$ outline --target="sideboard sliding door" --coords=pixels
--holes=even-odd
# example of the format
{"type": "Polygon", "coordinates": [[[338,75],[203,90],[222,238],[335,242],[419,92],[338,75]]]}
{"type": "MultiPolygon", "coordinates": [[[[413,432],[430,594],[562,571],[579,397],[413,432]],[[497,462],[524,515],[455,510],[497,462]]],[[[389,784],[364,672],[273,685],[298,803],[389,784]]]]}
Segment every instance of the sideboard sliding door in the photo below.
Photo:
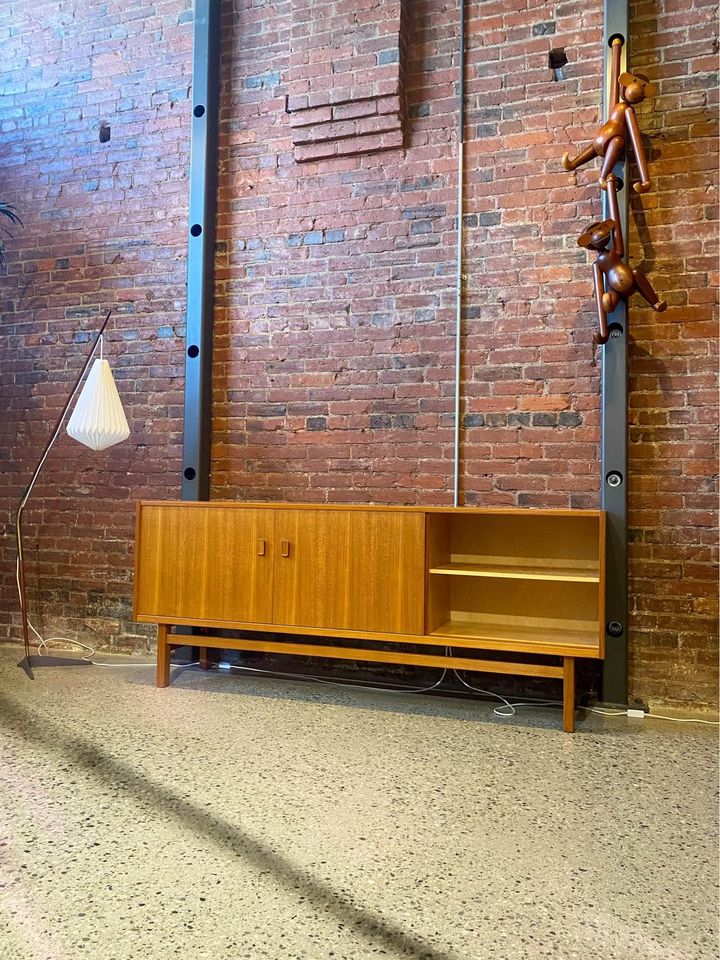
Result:
{"type": "Polygon", "coordinates": [[[275,532],[278,548],[275,554],[273,620],[276,625],[300,626],[308,624],[329,629],[387,633],[419,634],[423,633],[424,587],[424,514],[387,511],[285,509],[277,512],[275,532]]]}
{"type": "Polygon", "coordinates": [[[272,619],[273,593],[273,558],[275,538],[275,510],[254,507],[233,509],[160,504],[144,506],[136,549],[138,553],[136,568],[139,572],[136,587],[137,607],[161,619],[200,621],[214,621],[271,623],[272,619]]]}

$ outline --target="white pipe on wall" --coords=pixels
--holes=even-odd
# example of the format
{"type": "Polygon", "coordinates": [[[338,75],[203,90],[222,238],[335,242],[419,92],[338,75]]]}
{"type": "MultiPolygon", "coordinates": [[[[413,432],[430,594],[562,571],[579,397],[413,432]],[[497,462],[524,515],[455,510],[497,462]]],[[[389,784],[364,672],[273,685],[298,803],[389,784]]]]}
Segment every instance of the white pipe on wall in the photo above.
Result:
{"type": "Polygon", "coordinates": [[[455,393],[453,506],[459,506],[460,496],[460,456],[462,328],[463,282],[463,245],[464,241],[463,228],[464,196],[464,76],[465,54],[465,0],[460,0],[460,36],[458,98],[458,158],[457,179],[458,183],[457,204],[456,296],[455,341],[455,393]]]}

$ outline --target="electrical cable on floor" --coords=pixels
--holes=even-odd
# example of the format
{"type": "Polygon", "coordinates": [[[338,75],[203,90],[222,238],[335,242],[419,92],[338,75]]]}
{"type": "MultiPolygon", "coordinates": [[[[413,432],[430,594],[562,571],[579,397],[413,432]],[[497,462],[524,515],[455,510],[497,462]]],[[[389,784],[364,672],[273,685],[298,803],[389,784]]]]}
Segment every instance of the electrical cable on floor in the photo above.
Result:
{"type": "MultiPolygon", "coordinates": [[[[421,693],[433,691],[441,685],[447,675],[448,669],[444,669],[441,678],[434,684],[427,687],[417,688],[393,685],[379,686],[370,682],[347,680],[328,680],[312,675],[286,673],[241,665],[229,664],[224,669],[241,671],[285,678],[306,680],[343,687],[352,687],[386,693],[421,693]]],[[[554,700],[527,699],[513,702],[495,692],[475,687],[467,682],[457,671],[453,669],[456,678],[469,690],[500,700],[501,704],[493,708],[493,714],[503,718],[509,718],[516,715],[516,708],[524,706],[562,706],[562,701],[554,700]]],[[[682,719],[647,713],[647,718],[690,723],[694,722],[719,726],[720,722],[698,719],[682,719]]],[[[627,710],[613,711],[595,707],[585,706],[579,709],[605,716],[627,716],[627,710]]]]}
{"type": "Polygon", "coordinates": [[[355,687],[359,689],[372,690],[385,693],[420,693],[429,692],[438,688],[444,680],[447,674],[447,668],[444,669],[442,675],[436,683],[430,686],[419,688],[393,685],[381,686],[375,682],[358,680],[330,680],[311,675],[292,673],[287,673],[242,665],[234,664],[230,664],[220,669],[237,670],[286,678],[308,680],[329,685],[344,687],[355,687]]]}
{"type": "MultiPolygon", "coordinates": [[[[465,687],[475,692],[494,697],[502,701],[502,705],[494,708],[493,713],[498,716],[508,718],[516,715],[515,707],[526,706],[562,706],[562,701],[556,700],[536,700],[532,699],[515,702],[511,702],[501,695],[494,692],[475,687],[465,681],[458,671],[452,670],[456,677],[465,687]],[[512,712],[504,712],[507,708],[512,712]]],[[[679,718],[647,712],[644,716],[648,719],[658,719],[672,722],[689,723],[696,723],[719,726],[720,721],[714,721],[697,718],[679,718]]],[[[583,706],[579,708],[588,712],[610,717],[620,716],[628,717],[628,710],[611,710],[589,706],[583,706]]]]}
{"type": "MultiPolygon", "coordinates": [[[[51,649],[51,644],[58,643],[70,644],[80,648],[82,650],[88,651],[88,655],[81,658],[90,662],[95,653],[95,648],[79,640],[63,637],[56,637],[44,638],[34,626],[28,616],[27,621],[29,628],[38,640],[37,656],[45,656],[51,649]]],[[[16,582],[19,600],[22,609],[23,599],[20,583],[20,562],[19,557],[16,560],[16,582]]]]}
{"type": "Polygon", "coordinates": [[[657,719],[682,723],[696,723],[712,725],[716,726],[720,725],[720,721],[714,721],[697,718],[683,718],[673,717],[651,713],[647,713],[647,719],[657,719]]]}
{"type": "MultiPolygon", "coordinates": [[[[331,680],[318,677],[314,675],[309,675],[293,673],[286,673],[241,665],[229,664],[222,669],[234,669],[294,679],[301,679],[344,687],[354,687],[388,693],[421,693],[430,692],[440,687],[447,676],[448,668],[443,668],[441,676],[433,685],[419,688],[397,685],[378,685],[376,681],[331,680]]],[[[450,648],[445,648],[447,653],[450,648]]]]}
{"type": "Polygon", "coordinates": [[[499,706],[496,706],[493,710],[494,714],[501,717],[511,717],[516,715],[515,707],[528,705],[539,706],[562,705],[562,701],[550,700],[533,700],[535,699],[512,703],[501,695],[491,691],[475,687],[467,682],[457,670],[453,669],[453,673],[458,681],[469,690],[498,699],[503,703],[499,706]],[[507,710],[511,712],[503,712],[507,710]]]}
{"type": "MultiPolygon", "coordinates": [[[[110,663],[91,660],[92,665],[101,667],[114,668],[139,667],[149,667],[155,669],[156,665],[155,661],[139,663],[110,663]]],[[[171,661],[171,666],[178,667],[198,666],[200,661],[187,662],[179,661],[171,661]]]]}
{"type": "MultiPolygon", "coordinates": [[[[110,663],[93,660],[96,653],[95,648],[77,639],[62,637],[54,637],[44,638],[33,625],[28,616],[27,620],[29,628],[38,640],[37,655],[41,657],[48,655],[51,649],[51,645],[59,643],[72,645],[88,652],[81,659],[96,666],[109,667],[154,667],[155,663],[110,663]]],[[[22,596],[19,579],[19,560],[16,560],[16,580],[21,606],[22,604],[22,596]]],[[[199,665],[199,660],[192,663],[175,664],[185,666],[199,665]]]]}

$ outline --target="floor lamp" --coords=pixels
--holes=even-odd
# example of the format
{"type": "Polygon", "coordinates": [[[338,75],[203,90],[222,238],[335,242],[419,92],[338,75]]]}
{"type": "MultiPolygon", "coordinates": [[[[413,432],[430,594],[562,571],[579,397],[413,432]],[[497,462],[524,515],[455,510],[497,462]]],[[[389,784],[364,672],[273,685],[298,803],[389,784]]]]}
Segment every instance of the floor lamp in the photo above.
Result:
{"type": "Polygon", "coordinates": [[[68,410],[99,345],[100,357],[96,359],[81,392],[66,430],[70,437],[94,450],[103,450],[126,439],[130,432],[109,364],[102,356],[103,335],[112,311],[108,311],[93,345],[34,470],[28,485],[22,494],[17,510],[15,523],[17,552],[16,567],[16,579],[22,620],[24,657],[18,665],[33,679],[33,668],[42,665],[90,665],[90,660],[64,657],[32,656],[30,652],[30,636],[31,626],[28,614],[22,523],[24,510],[52,447],[60,434],[68,410]]]}

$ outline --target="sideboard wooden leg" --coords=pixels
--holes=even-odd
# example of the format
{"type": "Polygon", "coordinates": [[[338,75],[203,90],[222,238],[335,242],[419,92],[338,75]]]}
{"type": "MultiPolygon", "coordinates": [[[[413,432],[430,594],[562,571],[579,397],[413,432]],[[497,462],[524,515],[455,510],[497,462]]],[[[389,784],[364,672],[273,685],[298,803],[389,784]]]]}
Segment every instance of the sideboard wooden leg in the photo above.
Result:
{"type": "Polygon", "coordinates": [[[566,732],[574,732],[575,728],[575,659],[571,657],[567,657],[563,659],[563,730],[566,732]]]}
{"type": "Polygon", "coordinates": [[[206,670],[210,669],[212,664],[211,655],[211,649],[206,647],[201,647],[199,650],[199,669],[206,670]]]}
{"type": "Polygon", "coordinates": [[[168,686],[170,682],[170,655],[171,649],[167,639],[169,630],[166,624],[158,624],[156,687],[163,688],[168,686]]]}

